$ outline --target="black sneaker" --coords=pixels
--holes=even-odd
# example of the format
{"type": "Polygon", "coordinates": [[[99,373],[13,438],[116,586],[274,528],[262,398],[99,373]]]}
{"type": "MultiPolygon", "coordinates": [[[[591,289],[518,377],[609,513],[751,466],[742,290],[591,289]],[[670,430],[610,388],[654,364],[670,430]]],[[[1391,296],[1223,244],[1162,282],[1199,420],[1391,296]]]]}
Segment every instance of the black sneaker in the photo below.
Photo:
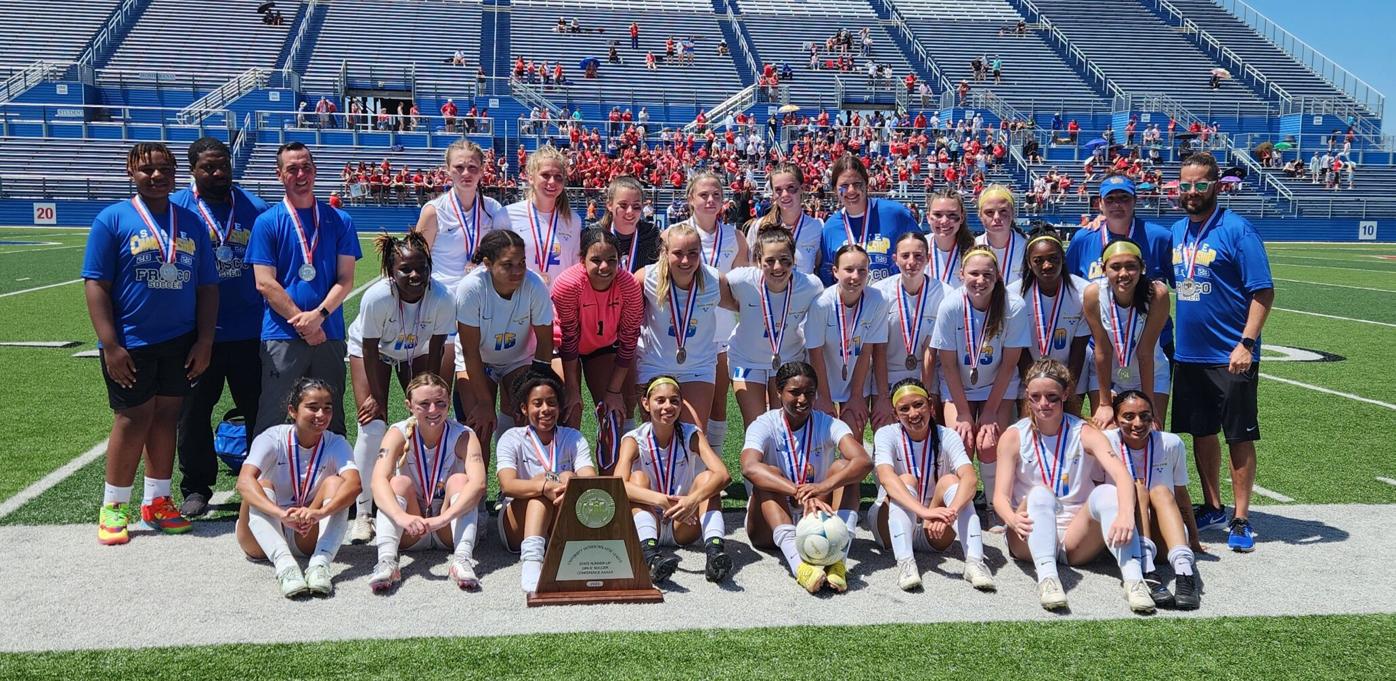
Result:
{"type": "Polygon", "coordinates": [[[1156,574],[1150,573],[1145,576],[1144,582],[1156,607],[1161,608],[1171,608],[1175,606],[1175,597],[1162,582],[1158,580],[1156,574]]]}
{"type": "Polygon", "coordinates": [[[1200,593],[1195,575],[1177,575],[1175,582],[1177,608],[1181,610],[1194,610],[1200,608],[1200,593]]]}
{"type": "Polygon", "coordinates": [[[656,552],[652,555],[647,557],[646,561],[649,567],[650,576],[652,583],[659,583],[665,581],[674,573],[680,561],[677,556],[665,556],[656,552]]]}
{"type": "Polygon", "coordinates": [[[732,571],[732,562],[730,556],[726,555],[724,541],[720,538],[713,538],[706,544],[705,549],[706,556],[705,573],[707,581],[716,583],[726,580],[732,571]]]}
{"type": "Polygon", "coordinates": [[[186,518],[192,518],[204,515],[209,510],[209,497],[201,493],[196,492],[186,495],[183,502],[179,508],[180,513],[186,518]]]}

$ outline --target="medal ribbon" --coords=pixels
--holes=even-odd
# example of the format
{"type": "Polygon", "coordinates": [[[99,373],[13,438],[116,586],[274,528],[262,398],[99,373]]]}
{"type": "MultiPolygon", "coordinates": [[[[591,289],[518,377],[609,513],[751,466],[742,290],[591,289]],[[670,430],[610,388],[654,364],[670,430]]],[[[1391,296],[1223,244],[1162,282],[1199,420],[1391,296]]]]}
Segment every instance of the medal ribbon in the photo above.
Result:
{"type": "Polygon", "coordinates": [[[1189,230],[1185,229],[1182,255],[1186,270],[1185,279],[1193,279],[1197,254],[1207,233],[1220,221],[1224,209],[1219,206],[1214,209],[1212,217],[1200,228],[1195,239],[1187,240],[1189,230]]]}
{"type": "Polygon", "coordinates": [[[527,437],[537,459],[543,466],[546,473],[554,472],[556,468],[557,458],[558,433],[555,428],[553,441],[549,445],[544,446],[533,427],[528,426],[527,437]]]}
{"type": "Polygon", "coordinates": [[[217,221],[213,218],[211,210],[200,197],[196,187],[191,187],[191,191],[196,201],[196,205],[214,240],[214,247],[223,247],[233,230],[234,224],[236,193],[230,190],[229,195],[229,212],[224,229],[220,231],[217,221]]]}
{"type": "Polygon", "coordinates": [[[846,307],[839,299],[837,303],[838,307],[837,322],[840,340],[840,355],[845,366],[849,365],[849,359],[852,354],[851,342],[853,333],[860,322],[866,296],[862,293],[855,307],[854,318],[852,324],[848,323],[846,316],[846,307]]]}
{"type": "Polygon", "coordinates": [[[162,262],[174,264],[176,260],[177,254],[177,226],[173,202],[168,205],[169,213],[170,233],[168,238],[161,233],[153,217],[139,196],[133,196],[131,201],[138,215],[146,225],[156,242],[159,249],[162,262]]]}
{"type": "Polygon", "coordinates": [[[420,480],[423,484],[424,502],[421,509],[426,513],[430,507],[438,483],[441,479],[444,464],[446,460],[446,444],[449,440],[450,424],[446,422],[434,455],[433,464],[429,466],[426,454],[427,450],[420,428],[414,428],[414,446],[420,480]]]}
{"type": "Polygon", "coordinates": [[[983,341],[984,328],[987,324],[987,312],[978,330],[974,329],[973,308],[968,293],[962,293],[964,310],[964,338],[967,350],[973,358],[971,368],[978,366],[980,354],[980,346],[983,341]]]}
{"type": "Polygon", "coordinates": [[[320,234],[318,228],[320,218],[317,201],[313,206],[312,219],[315,232],[313,239],[307,240],[306,233],[296,210],[290,203],[288,198],[284,198],[283,202],[293,224],[302,254],[304,263],[314,266],[313,256],[318,244],[320,234]]]}
{"type": "Polygon", "coordinates": [[[1038,468],[1044,483],[1052,489],[1054,495],[1058,497],[1065,495],[1068,491],[1062,483],[1065,465],[1066,454],[1066,445],[1069,439],[1067,416],[1064,413],[1057,437],[1056,450],[1052,457],[1055,463],[1054,467],[1048,468],[1047,461],[1049,451],[1044,445],[1040,434],[1035,428],[1033,432],[1033,442],[1035,451],[1038,456],[1038,468]]]}
{"type": "Polygon", "coordinates": [[[310,501],[310,497],[319,474],[319,463],[326,446],[327,438],[322,434],[320,441],[314,449],[304,476],[300,475],[300,449],[295,437],[295,426],[287,431],[287,444],[288,458],[291,463],[291,471],[293,499],[292,506],[302,506],[310,501]]]}
{"type": "MultiPolygon", "coordinates": [[[[1001,278],[1007,283],[1013,264],[1013,255],[1017,239],[1017,234],[1011,226],[1008,231],[1008,241],[1003,251],[1003,256],[1000,264],[1001,270],[1001,278]]],[[[986,237],[986,245],[989,241],[986,237]]]]}
{"type": "Polygon", "coordinates": [[[939,254],[939,248],[932,247],[932,263],[935,274],[938,279],[944,283],[949,284],[953,276],[955,263],[959,252],[959,245],[957,242],[947,254],[943,266],[939,254]]]}
{"type": "Polygon", "coordinates": [[[1038,284],[1034,280],[1033,289],[1033,317],[1040,357],[1044,357],[1048,355],[1051,349],[1052,337],[1059,319],[1064,298],[1065,284],[1059,284],[1058,292],[1054,298],[1050,312],[1044,316],[1042,306],[1041,295],[1038,284]]]}
{"type": "Polygon", "coordinates": [[[468,227],[465,221],[465,213],[459,197],[453,189],[451,193],[454,211],[464,233],[466,246],[465,256],[466,262],[470,262],[478,245],[480,234],[481,199],[477,192],[471,211],[471,221],[468,227]]]}
{"type": "Polygon", "coordinates": [[[906,292],[904,286],[897,287],[899,301],[900,323],[901,332],[907,356],[915,358],[921,334],[921,324],[928,297],[928,291],[929,277],[923,274],[922,288],[915,306],[914,314],[910,314],[909,296],[906,292]]]}
{"type": "MultiPolygon", "coordinates": [[[[1152,430],[1147,437],[1144,449],[1144,470],[1142,478],[1145,484],[1146,491],[1151,487],[1151,481],[1155,449],[1155,434],[1152,430]]],[[[1121,434],[1121,445],[1126,463],[1133,478],[1139,479],[1140,475],[1134,463],[1132,450],[1124,441],[1121,434]]]]}
{"type": "Polygon", "coordinates": [[[669,448],[665,449],[661,448],[654,433],[653,427],[651,427],[647,437],[649,443],[652,461],[660,491],[671,496],[676,493],[674,484],[679,440],[682,436],[683,430],[681,423],[676,423],[669,448]]]}
{"type": "Polygon", "coordinates": [[[784,458],[790,473],[789,479],[797,485],[805,484],[806,480],[805,473],[809,464],[813,438],[812,432],[814,420],[813,414],[808,418],[803,429],[803,437],[798,441],[789,423],[788,418],[783,413],[782,422],[787,442],[787,454],[784,458]]]}
{"type": "Polygon", "coordinates": [[[855,243],[864,247],[867,236],[869,218],[872,208],[872,204],[869,200],[869,205],[867,210],[862,218],[862,224],[859,238],[855,240],[850,224],[851,218],[848,216],[846,208],[842,209],[844,228],[846,233],[847,243],[855,243]]]}
{"type": "Polygon", "coordinates": [[[786,323],[790,312],[793,298],[794,281],[793,276],[787,285],[778,332],[775,323],[775,313],[771,305],[771,296],[763,275],[758,287],[762,302],[762,315],[774,359],[779,359],[784,336],[787,329],[786,323]]]}
{"type": "Polygon", "coordinates": [[[713,244],[710,257],[705,258],[706,264],[715,268],[719,267],[718,262],[720,258],[723,241],[723,229],[724,225],[720,221],[715,224],[713,236],[713,244]]]}
{"type": "Polygon", "coordinates": [[[1117,366],[1123,369],[1129,365],[1137,345],[1136,332],[1137,308],[1130,306],[1125,325],[1120,323],[1119,306],[1114,302],[1113,294],[1109,310],[1112,324],[1111,333],[1111,341],[1114,349],[1117,366]]]}
{"type": "Polygon", "coordinates": [[[600,430],[598,437],[606,446],[597,448],[601,468],[611,468],[618,459],[618,454],[621,440],[623,436],[619,416],[614,412],[607,410],[604,404],[597,404],[596,414],[600,430]]]}
{"type": "Polygon", "coordinates": [[[551,255],[556,240],[557,230],[557,224],[560,212],[555,208],[550,219],[546,232],[541,225],[541,221],[535,207],[530,203],[528,207],[531,228],[535,243],[535,259],[540,273],[544,274],[548,272],[551,255]]]}
{"type": "MultiPolygon", "coordinates": [[[[623,269],[633,274],[635,270],[635,264],[637,261],[639,238],[638,224],[636,231],[631,234],[631,240],[626,259],[621,264],[623,269]]],[[[621,235],[615,230],[614,225],[611,229],[611,233],[619,238],[621,235]]]]}
{"type": "Polygon", "coordinates": [[[698,286],[698,282],[696,278],[691,281],[682,319],[680,319],[677,302],[674,292],[676,288],[671,278],[668,294],[671,316],[675,337],[676,348],[682,350],[685,346],[689,324],[696,304],[696,297],[698,286]]]}
{"type": "MultiPolygon", "coordinates": [[[[934,488],[934,475],[932,458],[934,454],[930,446],[931,438],[929,432],[923,442],[920,457],[915,456],[913,445],[909,434],[903,425],[901,429],[901,434],[904,456],[911,473],[918,480],[918,501],[925,504],[934,488]]],[[[929,426],[934,428],[935,424],[929,426]]]]}

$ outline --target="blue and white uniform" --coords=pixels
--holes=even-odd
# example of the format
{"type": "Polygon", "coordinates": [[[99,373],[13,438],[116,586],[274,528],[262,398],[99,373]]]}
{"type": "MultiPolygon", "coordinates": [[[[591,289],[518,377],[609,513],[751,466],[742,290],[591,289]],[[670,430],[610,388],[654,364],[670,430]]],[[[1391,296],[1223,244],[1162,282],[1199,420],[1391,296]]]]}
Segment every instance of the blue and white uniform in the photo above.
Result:
{"type": "Polygon", "coordinates": [[[874,287],[882,293],[888,302],[887,342],[888,387],[905,378],[921,378],[923,358],[932,336],[936,317],[942,301],[944,291],[940,282],[925,274],[921,290],[915,295],[907,294],[902,285],[902,275],[881,280],[874,287]],[[908,357],[913,358],[914,368],[908,369],[906,365],[908,357]],[[909,355],[907,348],[908,341],[914,342],[914,347],[909,355]]]}
{"type": "MultiPolygon", "coordinates": [[[[739,236],[735,227],[729,223],[718,222],[713,232],[706,232],[691,219],[686,222],[692,225],[700,238],[702,261],[706,266],[713,268],[720,274],[724,275],[731,271],[739,250],[738,243],[739,236]]],[[[727,309],[716,310],[717,322],[715,329],[715,337],[720,347],[719,352],[727,352],[729,340],[736,323],[736,315],[727,309]]]]}
{"type": "Polygon", "coordinates": [[[661,301],[657,294],[659,279],[658,267],[646,267],[643,284],[645,299],[645,316],[637,345],[637,383],[643,384],[655,376],[668,373],[682,382],[714,382],[719,347],[715,333],[718,321],[714,313],[719,305],[721,294],[717,270],[704,264],[701,268],[701,285],[694,294],[694,306],[685,327],[684,362],[677,362],[678,346],[676,342],[674,316],[682,317],[691,290],[670,285],[667,289],[673,293],[661,301]]]}
{"type": "Polygon", "coordinates": [[[413,358],[428,353],[431,336],[449,336],[456,328],[456,302],[444,284],[434,281],[425,291],[422,298],[414,303],[404,303],[394,294],[394,284],[389,279],[380,279],[365,291],[357,316],[348,329],[347,344],[349,356],[363,358],[363,338],[378,338],[380,359],[391,364],[410,362],[413,358]]]}
{"type": "Polygon", "coordinates": [[[922,231],[913,219],[909,210],[898,201],[869,198],[867,213],[859,216],[849,216],[846,209],[837,210],[824,224],[823,230],[820,277],[826,286],[834,284],[831,267],[834,261],[834,255],[842,245],[850,241],[850,236],[867,250],[870,261],[869,269],[872,283],[899,273],[894,258],[894,246],[902,234],[908,231],[922,231]]]}
{"type": "Polygon", "coordinates": [[[542,212],[535,209],[531,201],[525,200],[508,205],[506,209],[508,220],[507,227],[519,234],[525,245],[526,267],[541,278],[550,292],[553,281],[571,266],[581,261],[580,241],[583,222],[577,213],[569,209],[565,215],[560,215],[555,212],[542,212]],[[546,251],[546,259],[540,259],[539,254],[540,243],[546,251]]]}
{"type": "Polygon", "coordinates": [[[246,340],[259,338],[265,301],[258,291],[247,255],[254,223],[259,215],[269,209],[268,205],[257,196],[234,185],[230,190],[231,203],[211,203],[201,200],[191,188],[182,189],[171,196],[170,201],[195,213],[206,226],[219,278],[219,304],[215,342],[246,340]],[[220,252],[228,257],[224,260],[217,259],[220,252]]]}
{"type": "MultiPolygon", "coordinates": [[[[1027,348],[1031,342],[1030,324],[1023,300],[1010,292],[1005,296],[1004,318],[1001,332],[990,338],[981,338],[978,353],[967,345],[965,338],[965,321],[966,301],[962,288],[945,293],[935,321],[931,344],[935,350],[952,350],[958,359],[957,366],[968,401],[982,401],[987,399],[999,370],[1009,371],[1011,375],[1005,394],[1006,398],[1011,399],[1018,394],[1020,383],[1016,366],[1002,367],[1004,348],[1027,348]],[[971,371],[978,366],[978,381],[971,382],[971,371]]],[[[982,331],[986,323],[987,311],[982,312],[969,305],[970,312],[974,328],[982,331]]],[[[942,400],[949,401],[952,397],[943,373],[951,368],[942,362],[940,366],[941,376],[939,389],[942,400]]]]}
{"type": "Polygon", "coordinates": [[[807,349],[822,348],[824,375],[831,399],[836,403],[843,403],[855,398],[871,395],[875,384],[870,356],[865,384],[859,393],[850,386],[857,360],[871,345],[884,344],[887,340],[889,307],[890,303],[881,290],[873,286],[865,287],[860,302],[851,308],[843,304],[840,297],[840,285],[835,284],[824,291],[812,306],[805,323],[805,344],[807,349]],[[843,358],[841,328],[848,339],[848,358],[843,358]]]}
{"type": "Polygon", "coordinates": [[[1012,488],[1012,503],[1015,508],[1019,506],[1033,487],[1040,486],[1053,490],[1058,501],[1057,524],[1057,538],[1060,543],[1071,520],[1084,504],[1097,485],[1097,480],[1104,480],[1104,473],[1096,459],[1085,452],[1081,442],[1081,431],[1086,425],[1084,419],[1066,414],[1067,427],[1055,437],[1035,436],[1031,417],[1025,418],[1012,425],[1018,432],[1020,442],[1018,464],[1012,488]]]}
{"type": "Polygon", "coordinates": [[[1010,227],[1009,234],[1009,240],[1003,249],[990,245],[987,232],[976,236],[975,244],[989,247],[997,259],[1000,277],[1005,282],[1005,286],[1011,287],[1022,279],[1024,259],[1028,238],[1010,227]]]}
{"type": "Polygon", "coordinates": [[[1103,431],[1114,450],[1121,453],[1128,469],[1136,481],[1145,481],[1150,489],[1155,486],[1167,486],[1171,493],[1175,487],[1187,487],[1189,480],[1186,446],[1177,434],[1152,430],[1149,443],[1144,449],[1138,450],[1124,446],[1119,429],[1103,431]]]}
{"type": "Polygon", "coordinates": [[[477,193],[477,199],[469,205],[459,203],[453,191],[448,191],[428,203],[435,208],[437,220],[437,232],[432,248],[432,277],[445,284],[452,294],[465,275],[475,267],[471,260],[474,248],[485,234],[496,229],[511,229],[510,215],[498,201],[477,193]]]}
{"type": "MultiPolygon", "coordinates": [[[[1127,324],[1131,314],[1135,314],[1133,326],[1133,343],[1136,347],[1143,335],[1148,315],[1134,313],[1133,308],[1122,308],[1116,302],[1109,288],[1099,287],[1099,319],[1108,338],[1115,338],[1115,324],[1111,314],[1112,310],[1122,324],[1127,324]]],[[[1142,381],[1137,352],[1131,349],[1129,360],[1124,370],[1128,375],[1122,377],[1117,348],[1112,341],[1111,379],[1112,391],[1116,393],[1131,389],[1141,389],[1142,381]]],[[[1170,365],[1160,343],[1155,343],[1153,350],[1154,368],[1154,392],[1166,394],[1170,393],[1170,365]]],[[[1099,377],[1091,371],[1088,381],[1087,390],[1094,391],[1099,389],[1099,377]]]]}
{"type": "Polygon", "coordinates": [[[812,306],[823,291],[818,279],[810,274],[791,272],[785,291],[774,293],[767,292],[770,308],[763,314],[763,275],[758,267],[742,267],[733,270],[726,276],[731,294],[740,308],[729,348],[729,366],[732,379],[763,384],[775,377],[772,368],[771,329],[767,328],[767,315],[780,341],[779,363],[805,360],[805,334],[804,323],[812,306]]]}
{"type": "MultiPolygon", "coordinates": [[[[490,272],[480,267],[466,276],[459,286],[456,301],[456,319],[460,324],[480,329],[480,352],[487,376],[497,383],[514,371],[530,364],[536,351],[537,343],[533,330],[533,326],[551,326],[553,322],[553,307],[546,285],[533,271],[527,272],[521,285],[507,300],[496,291],[490,272]]],[[[458,348],[456,354],[456,372],[465,372],[464,353],[458,348]]]]}

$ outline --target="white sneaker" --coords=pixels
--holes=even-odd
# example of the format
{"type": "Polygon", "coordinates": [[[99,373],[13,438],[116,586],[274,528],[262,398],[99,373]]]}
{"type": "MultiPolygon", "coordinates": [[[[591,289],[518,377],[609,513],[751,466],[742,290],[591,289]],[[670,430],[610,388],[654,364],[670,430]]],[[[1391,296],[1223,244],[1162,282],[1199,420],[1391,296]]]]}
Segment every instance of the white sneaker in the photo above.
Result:
{"type": "Polygon", "coordinates": [[[1156,607],[1148,587],[1143,580],[1125,580],[1123,584],[1124,594],[1131,610],[1136,613],[1147,614],[1155,612],[1156,607]]]}
{"type": "Polygon", "coordinates": [[[401,578],[398,560],[394,558],[385,558],[377,562],[371,574],[369,584],[371,591],[376,594],[382,594],[388,592],[399,582],[401,578]]]}
{"type": "Polygon", "coordinates": [[[976,589],[982,591],[996,591],[996,586],[991,573],[985,564],[981,561],[966,562],[963,574],[963,578],[970,583],[976,589]]]}
{"type": "Polygon", "coordinates": [[[367,543],[372,540],[374,533],[373,518],[366,514],[356,517],[352,522],[349,535],[351,544],[358,545],[362,545],[367,543]]]}
{"type": "Polygon", "coordinates": [[[298,567],[293,566],[287,568],[276,575],[282,595],[290,600],[307,593],[309,588],[305,579],[298,567]]]}
{"type": "Polygon", "coordinates": [[[449,578],[462,590],[474,592],[480,590],[480,582],[473,568],[474,561],[468,558],[460,557],[454,557],[449,568],[449,578]]]}
{"type": "Polygon", "coordinates": [[[316,594],[328,596],[332,594],[334,590],[331,579],[329,567],[325,565],[316,564],[308,567],[305,573],[305,581],[310,591],[316,594]]]}
{"type": "Polygon", "coordinates": [[[899,572],[898,581],[898,586],[905,591],[913,591],[922,587],[922,580],[920,575],[919,568],[914,557],[903,560],[898,563],[899,572]]]}
{"type": "Polygon", "coordinates": [[[1059,579],[1055,577],[1050,577],[1040,581],[1038,585],[1038,592],[1041,605],[1044,609],[1051,610],[1066,608],[1068,604],[1066,595],[1059,579]]]}

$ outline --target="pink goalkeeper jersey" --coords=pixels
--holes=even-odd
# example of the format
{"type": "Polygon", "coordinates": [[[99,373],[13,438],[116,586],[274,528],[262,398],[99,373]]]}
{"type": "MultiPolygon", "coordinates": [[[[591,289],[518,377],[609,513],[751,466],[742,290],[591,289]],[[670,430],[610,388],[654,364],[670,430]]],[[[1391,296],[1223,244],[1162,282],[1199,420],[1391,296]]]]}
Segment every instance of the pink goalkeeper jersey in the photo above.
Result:
{"type": "Polygon", "coordinates": [[[583,265],[579,263],[565,270],[555,281],[551,292],[555,313],[555,337],[562,360],[568,360],[616,345],[616,366],[631,367],[644,312],[644,298],[640,285],[630,273],[619,270],[612,284],[606,291],[597,291],[591,286],[583,265]]]}

